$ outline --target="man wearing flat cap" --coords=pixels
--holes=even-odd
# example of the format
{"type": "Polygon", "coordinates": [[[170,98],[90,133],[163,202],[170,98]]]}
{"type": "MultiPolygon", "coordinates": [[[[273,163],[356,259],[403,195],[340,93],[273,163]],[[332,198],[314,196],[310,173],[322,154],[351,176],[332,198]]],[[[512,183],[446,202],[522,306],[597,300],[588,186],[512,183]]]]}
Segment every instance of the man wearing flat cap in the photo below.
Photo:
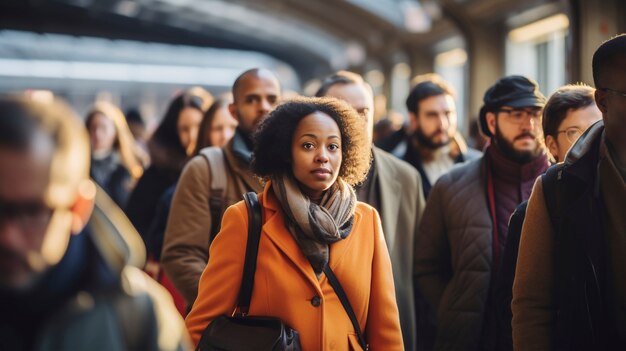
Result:
{"type": "Polygon", "coordinates": [[[435,345],[436,350],[494,350],[500,348],[498,336],[502,325],[511,321],[497,321],[496,305],[493,298],[493,287],[497,286],[501,259],[507,237],[509,217],[518,204],[528,199],[535,179],[547,169],[549,164],[543,143],[541,120],[545,98],[538,89],[537,83],[523,76],[507,76],[497,81],[484,95],[484,104],[480,112],[481,131],[490,138],[490,143],[482,157],[456,167],[439,178],[430,193],[417,237],[416,272],[419,286],[425,296],[437,311],[438,329],[435,345]]]}

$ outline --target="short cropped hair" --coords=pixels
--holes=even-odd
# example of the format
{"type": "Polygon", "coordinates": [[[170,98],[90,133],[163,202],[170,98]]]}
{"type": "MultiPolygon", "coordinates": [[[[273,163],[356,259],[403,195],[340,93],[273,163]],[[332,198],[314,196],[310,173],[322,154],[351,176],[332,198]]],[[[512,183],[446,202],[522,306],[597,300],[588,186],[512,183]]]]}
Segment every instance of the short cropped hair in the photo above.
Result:
{"type": "Polygon", "coordinates": [[[415,85],[412,88],[406,100],[406,104],[407,110],[416,114],[417,116],[419,113],[419,102],[429,97],[443,95],[449,95],[455,98],[455,92],[453,88],[437,74],[432,73],[415,77],[412,81],[415,85]]]}
{"type": "Polygon", "coordinates": [[[584,84],[579,84],[575,85],[566,85],[560,88],[551,95],[544,108],[543,113],[543,126],[544,136],[550,135],[556,138],[558,128],[567,115],[570,110],[576,110],[590,106],[595,103],[594,94],[595,90],[589,86],[584,84]]]}
{"type": "MultiPolygon", "coordinates": [[[[602,43],[598,49],[595,52],[593,56],[592,63],[593,77],[596,88],[605,88],[603,79],[606,79],[606,75],[608,71],[614,69],[613,64],[618,55],[622,55],[626,56],[626,34],[621,34],[602,43]]],[[[616,74],[623,74],[623,72],[613,72],[616,74]]]]}
{"type": "Polygon", "coordinates": [[[276,175],[292,173],[291,151],[294,132],[302,119],[315,112],[321,112],[331,117],[337,124],[341,133],[342,163],[338,175],[345,181],[352,185],[358,184],[364,180],[370,167],[371,159],[371,146],[368,139],[364,120],[351,106],[344,101],[329,97],[315,98],[299,97],[279,105],[260,125],[254,135],[254,150],[252,164],[252,171],[258,176],[266,180],[270,179],[276,175]]]}

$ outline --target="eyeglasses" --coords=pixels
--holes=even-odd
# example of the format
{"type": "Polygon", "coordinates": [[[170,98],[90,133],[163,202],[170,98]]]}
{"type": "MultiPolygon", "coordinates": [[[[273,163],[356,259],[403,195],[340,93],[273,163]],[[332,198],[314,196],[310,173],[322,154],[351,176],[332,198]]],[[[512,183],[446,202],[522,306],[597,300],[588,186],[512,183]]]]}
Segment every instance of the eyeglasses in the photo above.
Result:
{"type": "Polygon", "coordinates": [[[535,122],[540,122],[542,115],[542,109],[499,109],[498,112],[506,113],[510,122],[516,124],[521,124],[527,120],[527,116],[535,122]]]}
{"type": "Polygon", "coordinates": [[[620,96],[625,97],[626,97],[626,92],[622,92],[617,90],[606,88],[599,88],[597,89],[603,91],[608,92],[612,92],[620,96]]]}
{"type": "Polygon", "coordinates": [[[581,136],[584,131],[577,127],[570,127],[563,130],[557,131],[556,134],[565,133],[567,139],[572,143],[576,142],[579,137],[581,136]]]}
{"type": "Polygon", "coordinates": [[[22,228],[25,232],[34,232],[45,229],[52,215],[53,210],[42,203],[8,203],[0,200],[0,223],[7,221],[13,221],[22,228]]]}

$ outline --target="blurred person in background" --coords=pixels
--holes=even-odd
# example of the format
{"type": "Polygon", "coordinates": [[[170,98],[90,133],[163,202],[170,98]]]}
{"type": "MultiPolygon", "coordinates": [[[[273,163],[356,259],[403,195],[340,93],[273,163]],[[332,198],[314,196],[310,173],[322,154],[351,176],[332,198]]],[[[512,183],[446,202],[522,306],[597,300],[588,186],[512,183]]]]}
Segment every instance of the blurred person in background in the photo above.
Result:
{"type": "Polygon", "coordinates": [[[189,91],[185,91],[173,99],[159,125],[153,134],[148,144],[150,153],[151,163],[138,182],[127,202],[126,213],[133,224],[145,241],[147,235],[154,217],[157,204],[165,190],[177,182],[183,167],[195,148],[200,124],[207,107],[206,99],[210,97],[205,94],[204,98],[189,91]]]}
{"type": "Polygon", "coordinates": [[[209,259],[209,245],[219,230],[223,214],[227,207],[240,201],[244,193],[251,191],[259,192],[263,189],[260,180],[252,174],[250,167],[253,146],[252,135],[261,121],[274,109],[281,97],[280,83],[274,74],[267,69],[256,68],[245,71],[237,77],[232,87],[233,101],[228,107],[231,114],[239,123],[234,136],[223,148],[213,147],[202,149],[199,155],[192,158],[184,169],[174,195],[165,233],[161,262],[169,278],[184,297],[188,305],[192,305],[197,295],[200,277],[209,259]]]}
{"type": "MultiPolygon", "coordinates": [[[[148,253],[148,264],[145,270],[164,286],[171,293],[177,308],[182,315],[186,315],[187,306],[183,298],[164,273],[160,264],[164,235],[174,193],[176,189],[176,183],[165,190],[157,205],[154,218],[150,226],[149,232],[145,239],[148,253]]],[[[194,152],[194,156],[199,154],[200,150],[212,146],[221,147],[225,146],[232,137],[235,129],[237,125],[237,121],[233,118],[228,109],[228,101],[218,99],[211,106],[205,114],[198,130],[196,150],[194,152]],[[217,144],[211,144],[214,140],[217,144]]]]}
{"type": "Polygon", "coordinates": [[[145,122],[142,117],[138,109],[133,108],[126,111],[125,117],[126,115],[126,121],[135,141],[137,142],[142,149],[146,150],[147,135],[147,131],[145,122]]]}
{"type": "Polygon", "coordinates": [[[587,85],[567,85],[560,88],[550,97],[544,109],[543,126],[545,138],[545,142],[549,152],[556,162],[562,162],[565,158],[566,153],[581,135],[594,123],[602,119],[602,114],[595,103],[594,94],[596,90],[588,86],[587,85]]]}
{"type": "Polygon", "coordinates": [[[118,206],[124,208],[129,194],[136,181],[143,175],[143,164],[148,157],[138,147],[135,143],[130,132],[122,111],[111,103],[99,102],[88,113],[85,124],[89,134],[91,149],[91,157],[90,176],[102,187],[118,206]]]}
{"type": "Polygon", "coordinates": [[[207,111],[200,125],[196,150],[194,151],[194,155],[197,155],[199,151],[205,147],[211,146],[222,147],[226,145],[234,135],[236,128],[238,124],[237,120],[233,117],[228,108],[230,101],[222,99],[217,99],[207,111]]]}
{"type": "Polygon", "coordinates": [[[439,76],[434,73],[416,77],[417,83],[410,92],[406,100],[406,106],[409,113],[409,123],[406,128],[395,133],[386,140],[379,142],[381,148],[408,162],[416,168],[421,176],[424,194],[427,199],[430,190],[440,176],[449,171],[456,163],[460,163],[480,157],[480,152],[467,147],[466,142],[457,130],[457,118],[455,100],[455,94],[452,87],[439,76]]]}
{"type": "Polygon", "coordinates": [[[139,350],[187,350],[189,343],[184,325],[164,290],[138,269],[143,263],[145,252],[139,236],[121,211],[102,190],[89,180],[89,140],[84,128],[71,110],[59,103],[42,103],[14,98],[1,98],[0,106],[0,350],[139,350]]]}
{"type": "Polygon", "coordinates": [[[365,179],[355,187],[357,199],[370,205],[380,213],[383,232],[391,260],[397,303],[399,311],[405,350],[411,351],[416,349],[420,333],[419,326],[416,322],[414,295],[414,265],[415,239],[421,216],[425,205],[419,173],[407,163],[402,161],[372,145],[373,123],[373,107],[374,103],[372,88],[357,73],[340,71],[324,79],[316,95],[332,97],[343,100],[355,109],[364,120],[369,144],[371,148],[372,165],[365,179]]]}

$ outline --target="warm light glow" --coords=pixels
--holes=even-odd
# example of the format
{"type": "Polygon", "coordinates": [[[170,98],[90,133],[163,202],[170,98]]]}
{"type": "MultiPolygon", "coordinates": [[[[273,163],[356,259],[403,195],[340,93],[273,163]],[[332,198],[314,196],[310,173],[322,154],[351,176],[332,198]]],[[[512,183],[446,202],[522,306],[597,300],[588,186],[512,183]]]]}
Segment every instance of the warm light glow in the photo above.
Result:
{"type": "Polygon", "coordinates": [[[435,65],[443,67],[456,67],[464,65],[467,61],[467,52],[462,49],[458,48],[438,54],[435,58],[435,65]]]}
{"type": "Polygon", "coordinates": [[[364,77],[367,82],[374,88],[376,88],[381,87],[384,83],[385,79],[384,75],[381,71],[377,70],[371,70],[366,73],[364,77]]]}
{"type": "Polygon", "coordinates": [[[516,42],[523,42],[533,40],[552,33],[569,29],[569,20],[567,16],[563,14],[558,14],[529,24],[510,31],[508,36],[511,41],[516,42]]]}

